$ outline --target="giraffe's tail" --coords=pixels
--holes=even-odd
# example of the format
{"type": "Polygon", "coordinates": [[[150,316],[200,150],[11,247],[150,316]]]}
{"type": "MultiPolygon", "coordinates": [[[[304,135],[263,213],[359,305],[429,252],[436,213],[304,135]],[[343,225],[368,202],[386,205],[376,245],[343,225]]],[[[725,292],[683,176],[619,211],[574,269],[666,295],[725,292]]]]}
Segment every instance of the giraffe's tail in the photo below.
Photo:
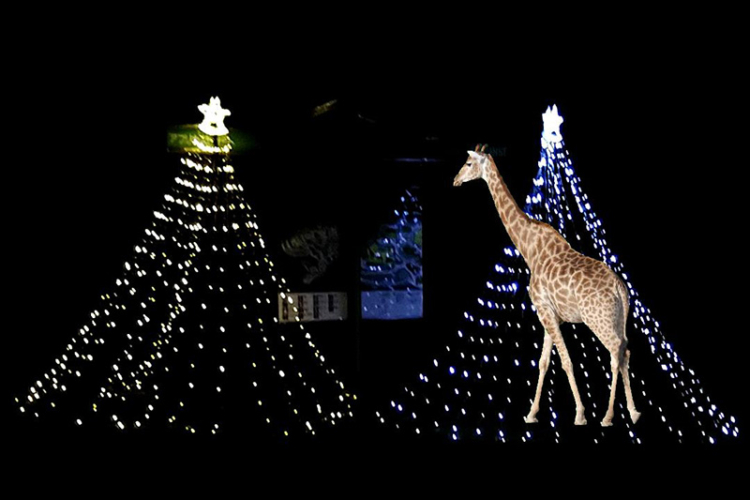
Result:
{"type": "Polygon", "coordinates": [[[626,326],[629,315],[629,305],[630,297],[626,286],[622,280],[618,277],[615,281],[615,290],[616,296],[619,298],[621,315],[618,319],[619,319],[618,329],[622,334],[624,340],[627,341],[627,330],[626,326]]]}

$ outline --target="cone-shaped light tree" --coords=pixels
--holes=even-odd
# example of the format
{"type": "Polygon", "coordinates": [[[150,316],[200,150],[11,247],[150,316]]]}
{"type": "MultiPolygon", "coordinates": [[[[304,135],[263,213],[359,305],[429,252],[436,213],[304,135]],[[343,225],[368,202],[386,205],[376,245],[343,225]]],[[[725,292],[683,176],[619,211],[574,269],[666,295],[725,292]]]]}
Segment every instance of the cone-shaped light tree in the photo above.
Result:
{"type": "Polygon", "coordinates": [[[525,423],[537,384],[544,332],[528,293],[530,271],[518,250],[511,246],[504,249],[471,308],[465,312],[455,338],[419,375],[418,379],[390,401],[390,407],[376,414],[381,423],[414,435],[436,435],[452,440],[494,440],[504,442],[696,442],[713,443],[740,435],[735,418],[721,411],[710,398],[692,369],[685,365],[662,331],[662,327],[641,299],[622,263],[608,245],[605,232],[575,172],[560,131],[563,120],[554,106],[545,112],[538,171],[523,211],[530,217],[550,224],[580,253],[604,261],[627,285],[631,310],[626,324],[630,353],[630,379],[635,402],[644,416],[634,425],[626,408],[621,381],[616,400],[614,426],[603,428],[597,423],[606,413],[612,377],[609,352],[584,324],[562,324],[562,332],[569,350],[578,387],[591,424],[574,427],[575,407],[566,375],[555,348],[543,388],[538,423],[525,423]]]}
{"type": "Polygon", "coordinates": [[[277,320],[278,300],[287,300],[288,288],[271,260],[254,214],[244,195],[244,188],[236,181],[230,155],[234,140],[222,120],[230,114],[215,97],[209,104],[198,107],[205,117],[201,125],[183,127],[177,139],[181,162],[179,172],[130,259],[124,265],[123,274],[90,315],[90,319],[71,339],[49,369],[32,382],[26,394],[16,399],[19,411],[36,419],[86,427],[111,426],[125,432],[171,429],[190,433],[246,435],[274,441],[312,434],[351,416],[352,397],[299,323],[281,325],[277,320]]]}

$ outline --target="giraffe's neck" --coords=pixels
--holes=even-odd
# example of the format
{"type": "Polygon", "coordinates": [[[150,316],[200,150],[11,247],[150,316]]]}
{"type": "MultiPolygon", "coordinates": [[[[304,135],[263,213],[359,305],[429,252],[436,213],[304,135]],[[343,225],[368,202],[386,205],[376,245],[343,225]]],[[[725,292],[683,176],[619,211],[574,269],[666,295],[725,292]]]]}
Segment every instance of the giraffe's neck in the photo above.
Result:
{"type": "Polygon", "coordinates": [[[536,233],[532,228],[532,221],[520,208],[509,191],[496,166],[492,163],[487,169],[485,179],[488,185],[497,210],[511,240],[527,262],[531,264],[529,260],[536,233]]]}

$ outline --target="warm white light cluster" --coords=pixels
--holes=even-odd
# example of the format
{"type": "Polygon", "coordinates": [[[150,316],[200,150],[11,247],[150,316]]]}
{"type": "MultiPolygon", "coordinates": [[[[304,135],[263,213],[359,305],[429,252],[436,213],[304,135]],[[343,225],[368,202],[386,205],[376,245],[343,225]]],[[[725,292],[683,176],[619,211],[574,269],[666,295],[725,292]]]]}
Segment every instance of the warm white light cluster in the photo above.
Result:
{"type": "MultiPolygon", "coordinates": [[[[429,372],[420,373],[418,386],[405,388],[402,397],[391,402],[392,424],[421,436],[429,432],[444,435],[451,439],[493,439],[499,441],[525,442],[540,439],[564,442],[571,438],[572,422],[560,421],[556,407],[561,398],[569,398],[567,379],[556,354],[552,356],[545,389],[549,431],[522,423],[536,387],[542,330],[528,296],[529,272],[517,249],[508,246],[477,301],[477,307],[464,313],[465,326],[460,329],[456,340],[446,347],[445,355],[434,360],[429,372]]],[[[621,262],[609,248],[601,220],[596,216],[573,168],[559,130],[562,119],[554,107],[546,112],[539,169],[524,210],[531,216],[551,224],[576,248],[605,261],[626,282],[631,298],[628,334],[632,346],[639,341],[635,362],[631,360],[631,383],[636,400],[660,426],[661,436],[650,438],[674,442],[700,441],[713,444],[723,436],[736,437],[740,434],[734,418],[720,411],[706,394],[694,372],[685,365],[661,332],[661,327],[641,300],[621,262]],[[666,388],[657,389],[657,377],[666,377],[666,388]],[[650,369],[647,380],[643,372],[650,369]]],[[[600,419],[605,411],[611,380],[610,355],[584,325],[562,325],[589,421],[600,419]]],[[[614,427],[609,429],[590,429],[589,440],[604,442],[618,434],[636,444],[644,442],[637,425],[633,425],[623,403],[619,401],[614,427]]],[[[377,418],[387,424],[386,415],[378,411],[377,418]]]]}
{"type": "Polygon", "coordinates": [[[231,115],[230,111],[221,107],[221,100],[217,97],[211,97],[209,104],[201,104],[198,108],[200,112],[204,115],[204,119],[198,127],[204,133],[211,136],[221,136],[226,135],[230,132],[223,123],[225,118],[231,115]]]}
{"type": "Polygon", "coordinates": [[[191,142],[200,152],[210,154],[227,154],[232,151],[231,144],[227,144],[222,146],[216,146],[208,145],[196,138],[193,138],[191,142]]]}
{"type": "Polygon", "coordinates": [[[243,187],[235,181],[226,155],[191,154],[183,158],[181,171],[127,263],[113,291],[102,296],[102,303],[47,372],[30,387],[26,396],[17,400],[21,412],[34,415],[57,414],[80,426],[102,419],[122,431],[168,427],[192,433],[220,434],[234,417],[223,410],[234,401],[256,400],[257,420],[285,437],[315,433],[323,424],[330,425],[352,416],[351,403],[355,397],[347,392],[301,325],[289,325],[282,331],[275,316],[275,299],[279,292],[289,293],[285,280],[278,276],[259,231],[255,216],[242,197],[243,187]],[[78,400],[89,400],[87,409],[73,406],[78,400]],[[77,391],[73,403],[65,396],[72,391],[77,391]],[[103,378],[91,380],[96,373],[103,378]]]}

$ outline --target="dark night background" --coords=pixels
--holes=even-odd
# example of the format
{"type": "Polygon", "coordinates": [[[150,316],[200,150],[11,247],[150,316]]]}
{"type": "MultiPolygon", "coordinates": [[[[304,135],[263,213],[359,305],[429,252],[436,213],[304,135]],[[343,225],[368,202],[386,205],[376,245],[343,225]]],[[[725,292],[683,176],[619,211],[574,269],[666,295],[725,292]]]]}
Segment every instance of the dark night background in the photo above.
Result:
{"type": "MultiPolygon", "coordinates": [[[[470,147],[481,141],[508,151],[497,163],[516,199],[522,204],[538,166],[542,112],[555,102],[566,120],[561,129],[584,191],[606,229],[610,247],[621,257],[642,299],[662,325],[666,336],[689,367],[694,369],[719,409],[736,416],[744,433],[747,329],[740,320],[747,294],[740,281],[747,279],[743,232],[746,88],[731,41],[706,45],[696,40],[678,50],[671,42],[641,50],[620,49],[611,60],[562,50],[553,57],[533,55],[519,65],[508,63],[500,50],[493,61],[459,53],[449,57],[421,57],[422,50],[401,54],[398,63],[372,49],[353,60],[332,58],[324,51],[293,57],[253,50],[224,66],[192,65],[189,54],[171,52],[169,42],[148,65],[124,52],[102,58],[75,43],[59,48],[52,45],[15,65],[6,99],[5,211],[6,291],[3,356],[6,376],[3,409],[11,411],[10,399],[49,366],[119,274],[177,171],[177,158],[165,152],[166,129],[171,125],[201,121],[196,106],[216,94],[233,114],[226,123],[256,137],[259,147],[234,161],[237,172],[273,255],[281,255],[280,242],[298,229],[321,221],[346,229],[347,261],[389,212],[402,187],[417,181],[424,187],[425,319],[417,322],[362,322],[358,360],[351,320],[343,325],[317,324],[309,328],[361,398],[377,404],[404,380],[411,380],[451,335],[464,306],[475,299],[498,253],[509,242],[484,185],[476,183],[455,190],[451,184],[470,147]],[[391,158],[425,156],[445,160],[420,166],[390,163],[391,158]],[[337,98],[337,109],[313,119],[313,107],[337,98]]],[[[342,264],[339,274],[352,281],[354,267],[342,264]]]]}

